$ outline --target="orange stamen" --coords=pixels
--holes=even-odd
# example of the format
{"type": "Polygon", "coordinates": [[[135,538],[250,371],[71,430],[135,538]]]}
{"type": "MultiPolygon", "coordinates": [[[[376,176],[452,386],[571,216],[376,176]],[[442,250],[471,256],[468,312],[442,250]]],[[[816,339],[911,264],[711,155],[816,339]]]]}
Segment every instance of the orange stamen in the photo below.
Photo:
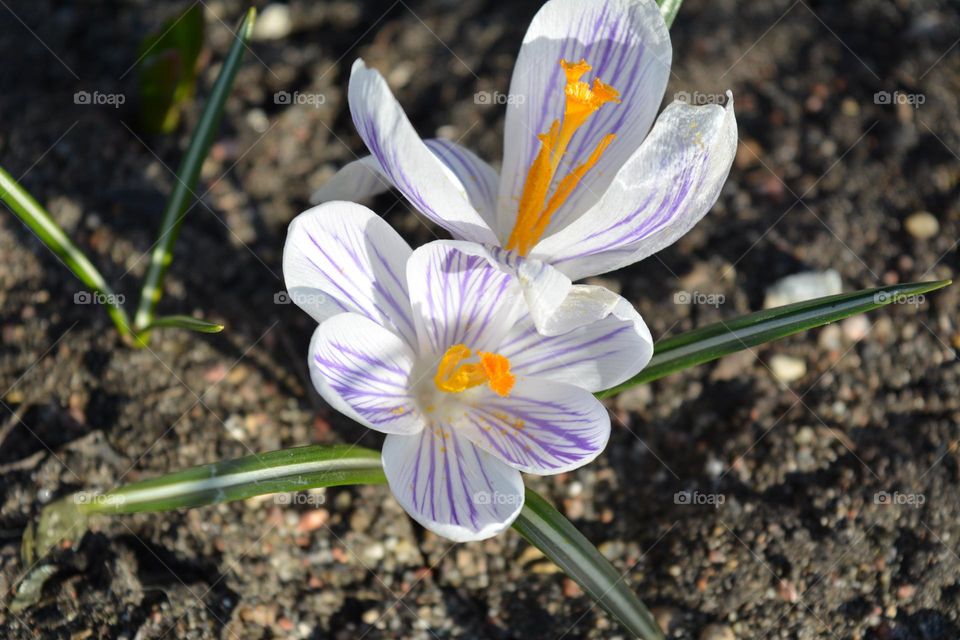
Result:
{"type": "Polygon", "coordinates": [[[595,164],[614,138],[614,134],[609,134],[602,139],[587,161],[575,168],[573,172],[560,181],[553,195],[547,203],[547,197],[560,163],[575,132],[603,105],[610,102],[619,103],[619,92],[595,77],[592,86],[579,79],[592,68],[585,60],[575,63],[560,60],[566,76],[564,115],[561,120],[555,120],[547,132],[538,136],[541,142],[541,147],[529,170],[519,202],[516,222],[506,245],[507,249],[516,250],[522,255],[527,255],[546,230],[551,217],[570,196],[583,177],[595,164]]]}
{"type": "Polygon", "coordinates": [[[468,389],[487,383],[498,395],[507,397],[515,382],[515,376],[510,373],[510,361],[505,357],[496,353],[478,352],[479,362],[462,364],[460,363],[471,356],[471,350],[464,345],[458,344],[449,348],[441,359],[434,380],[436,386],[439,390],[450,393],[459,393],[468,389]]]}

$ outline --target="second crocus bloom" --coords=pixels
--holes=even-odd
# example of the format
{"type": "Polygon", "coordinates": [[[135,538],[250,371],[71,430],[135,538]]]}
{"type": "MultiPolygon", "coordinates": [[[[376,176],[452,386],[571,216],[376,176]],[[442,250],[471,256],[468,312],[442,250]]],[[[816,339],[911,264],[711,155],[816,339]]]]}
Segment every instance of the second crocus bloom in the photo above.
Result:
{"type": "Polygon", "coordinates": [[[618,299],[603,288],[572,285],[572,281],[622,268],[655,253],[687,232],[716,202],[735,155],[737,134],[731,93],[725,105],[694,106],[674,101],[653,124],[671,71],[671,49],[668,31],[654,0],[551,0],[539,11],[527,31],[514,71],[507,104],[503,167],[500,173],[467,149],[446,140],[421,140],[380,74],[358,60],[353,67],[349,89],[350,108],[356,127],[373,155],[349,164],[313,196],[315,201],[364,198],[393,186],[401,192],[420,213],[475,248],[459,247],[496,264],[518,278],[524,302],[538,330],[551,336],[606,316],[618,299]]]}

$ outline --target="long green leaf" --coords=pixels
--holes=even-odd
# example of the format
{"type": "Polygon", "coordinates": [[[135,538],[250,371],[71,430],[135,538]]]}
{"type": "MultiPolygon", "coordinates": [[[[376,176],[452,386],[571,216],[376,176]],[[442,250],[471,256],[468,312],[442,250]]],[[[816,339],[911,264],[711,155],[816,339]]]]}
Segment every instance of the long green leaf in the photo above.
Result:
{"type": "Polygon", "coordinates": [[[948,286],[951,280],[902,284],[825,297],[752,313],[724,322],[723,321],[660,341],[655,346],[653,358],[644,370],[626,382],[595,394],[601,398],[609,397],[633,386],[650,382],[675,372],[714,360],[732,353],[885,306],[897,302],[919,303],[923,294],[948,286]]]}
{"type": "Polygon", "coordinates": [[[658,4],[662,15],[666,23],[667,27],[671,26],[679,10],[683,0],[658,0],[658,4]]]}
{"type": "Polygon", "coordinates": [[[102,275],[86,256],[69,238],[48,212],[5,170],[0,167],[0,197],[17,217],[27,225],[34,233],[74,274],[82,283],[91,289],[88,295],[93,293],[102,294],[107,311],[122,336],[127,337],[130,332],[129,318],[119,302],[121,298],[115,294],[102,275]]]}
{"type": "Polygon", "coordinates": [[[513,526],[525,539],[539,549],[582,587],[587,594],[634,635],[645,640],[662,640],[663,635],[650,612],[624,582],[624,578],[582,534],[561,514],[537,493],[528,488],[523,509],[513,526]]]}
{"type": "Polygon", "coordinates": [[[155,328],[176,328],[189,330],[202,333],[219,333],[224,329],[224,325],[207,321],[190,316],[182,315],[174,315],[170,316],[163,316],[155,318],[152,322],[145,330],[149,331],[155,328]]]}
{"type": "Polygon", "coordinates": [[[148,328],[152,323],[156,308],[162,295],[163,281],[166,270],[172,259],[172,253],[188,204],[194,193],[202,165],[212,143],[225,103],[230,91],[252,31],[255,19],[255,9],[250,9],[238,30],[233,44],[225,60],[177,173],[177,179],[163,214],[157,243],[151,255],[151,259],[141,292],[141,296],[134,320],[134,325],[140,339],[145,344],[149,339],[148,328]]]}

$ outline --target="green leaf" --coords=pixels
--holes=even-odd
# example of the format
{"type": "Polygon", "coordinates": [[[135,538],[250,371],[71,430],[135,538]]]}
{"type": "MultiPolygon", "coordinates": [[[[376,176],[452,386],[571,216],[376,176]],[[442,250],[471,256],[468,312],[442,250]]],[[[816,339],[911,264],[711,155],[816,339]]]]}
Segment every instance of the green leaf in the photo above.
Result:
{"type": "Polygon", "coordinates": [[[145,329],[149,331],[155,328],[177,328],[189,330],[202,333],[219,333],[224,329],[224,325],[207,321],[190,316],[182,315],[156,317],[151,324],[145,329]]]}
{"type": "Polygon", "coordinates": [[[658,0],[658,4],[660,8],[661,13],[668,28],[672,25],[683,1],[684,0],[658,0]]]}
{"type": "Polygon", "coordinates": [[[122,297],[115,294],[102,275],[86,256],[78,249],[52,217],[6,170],[0,167],[0,198],[20,220],[24,222],[33,232],[83,284],[90,288],[91,292],[77,292],[77,296],[94,293],[102,294],[107,311],[122,336],[127,337],[130,332],[128,316],[120,304],[122,297]]]}
{"type": "Polygon", "coordinates": [[[163,24],[159,30],[147,36],[141,44],[138,56],[138,78],[140,119],[143,126],[152,133],[170,133],[177,127],[182,107],[194,95],[197,75],[197,61],[202,47],[204,32],[202,5],[196,2],[177,17],[163,24]]]}
{"type": "Polygon", "coordinates": [[[660,341],[655,346],[653,357],[645,369],[629,380],[615,387],[596,393],[599,398],[606,398],[633,386],[650,382],[675,372],[714,360],[732,353],[885,306],[895,302],[921,302],[923,294],[951,285],[951,280],[936,281],[901,284],[820,298],[751,313],[729,321],[716,323],[660,341]]]}
{"type": "Polygon", "coordinates": [[[524,507],[513,526],[525,539],[539,549],[582,587],[589,596],[633,634],[646,640],[662,640],[663,636],[651,613],[624,582],[624,578],[572,524],[543,498],[527,487],[524,507]]]}
{"type": "Polygon", "coordinates": [[[162,295],[165,272],[172,259],[172,253],[188,204],[194,194],[202,164],[208,153],[227,99],[251,34],[255,18],[255,9],[250,9],[238,30],[232,46],[224,62],[177,173],[177,179],[163,214],[157,243],[152,252],[137,311],[134,318],[134,325],[140,342],[144,344],[149,340],[148,328],[153,322],[156,307],[162,295]]]}

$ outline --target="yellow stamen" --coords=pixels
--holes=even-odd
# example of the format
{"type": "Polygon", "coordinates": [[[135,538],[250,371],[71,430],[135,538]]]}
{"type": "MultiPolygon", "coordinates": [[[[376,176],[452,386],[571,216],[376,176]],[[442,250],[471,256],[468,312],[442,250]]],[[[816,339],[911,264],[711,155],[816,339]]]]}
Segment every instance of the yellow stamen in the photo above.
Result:
{"type": "Polygon", "coordinates": [[[479,362],[461,364],[463,360],[471,357],[471,350],[464,345],[458,343],[447,350],[439,363],[434,380],[436,387],[442,391],[450,393],[458,393],[486,383],[500,396],[507,396],[515,383],[515,376],[510,373],[510,364],[507,358],[498,354],[478,351],[479,362]]]}
{"type": "Polygon", "coordinates": [[[516,222],[506,245],[507,249],[515,250],[525,256],[545,232],[551,217],[569,197],[585,174],[592,168],[615,137],[612,133],[603,138],[587,160],[560,181],[552,197],[547,202],[547,196],[552,185],[561,161],[574,134],[600,107],[609,102],[619,103],[619,92],[595,77],[592,86],[579,79],[592,68],[584,59],[574,64],[561,59],[560,63],[566,76],[564,113],[562,119],[554,121],[547,132],[538,136],[541,142],[541,147],[528,172],[519,203],[516,222]]]}

